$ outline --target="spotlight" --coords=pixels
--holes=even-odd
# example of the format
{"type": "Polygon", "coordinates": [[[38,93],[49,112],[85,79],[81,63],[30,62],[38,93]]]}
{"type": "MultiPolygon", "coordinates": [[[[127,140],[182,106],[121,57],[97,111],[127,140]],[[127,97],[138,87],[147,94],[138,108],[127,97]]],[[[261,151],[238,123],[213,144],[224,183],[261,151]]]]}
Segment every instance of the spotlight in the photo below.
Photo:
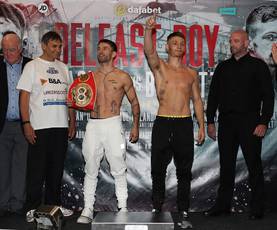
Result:
{"type": "Polygon", "coordinates": [[[59,207],[58,206],[46,205],[42,205],[34,211],[34,216],[37,227],[37,229],[57,230],[61,230],[62,226],[63,215],[59,207]]]}

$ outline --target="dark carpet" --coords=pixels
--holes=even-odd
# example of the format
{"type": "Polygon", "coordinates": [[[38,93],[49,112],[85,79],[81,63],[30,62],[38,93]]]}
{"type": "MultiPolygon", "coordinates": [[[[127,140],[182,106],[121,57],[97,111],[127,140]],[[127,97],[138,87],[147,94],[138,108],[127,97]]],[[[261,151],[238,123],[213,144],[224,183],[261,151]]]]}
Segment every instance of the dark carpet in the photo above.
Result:
{"type": "MultiPolygon", "coordinates": [[[[277,230],[277,212],[272,212],[270,213],[266,213],[264,218],[260,220],[248,220],[248,213],[234,214],[229,216],[211,217],[206,217],[201,213],[190,213],[190,219],[193,225],[193,229],[198,230],[277,230]]],[[[36,229],[34,223],[26,223],[24,216],[14,215],[8,215],[10,216],[0,217],[0,230],[6,229],[13,230],[32,230],[36,229]]],[[[65,218],[65,223],[62,229],[65,230],[90,230],[90,225],[79,224],[75,223],[79,214],[76,214],[72,216],[65,218]]],[[[173,220],[176,221],[176,213],[172,213],[173,220]]],[[[174,230],[178,230],[177,226],[174,230]]]]}

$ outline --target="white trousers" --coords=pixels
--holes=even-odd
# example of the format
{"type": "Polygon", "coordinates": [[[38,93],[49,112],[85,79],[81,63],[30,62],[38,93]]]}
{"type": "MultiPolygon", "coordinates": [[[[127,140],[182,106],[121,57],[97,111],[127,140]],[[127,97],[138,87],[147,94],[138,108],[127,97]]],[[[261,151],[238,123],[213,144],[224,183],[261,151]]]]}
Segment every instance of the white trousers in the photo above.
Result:
{"type": "Polygon", "coordinates": [[[127,200],[128,196],[127,191],[126,164],[125,160],[126,156],[125,140],[122,126],[120,116],[104,119],[90,119],[87,124],[85,136],[83,142],[82,149],[85,162],[84,195],[84,207],[93,210],[95,199],[95,195],[97,183],[97,179],[101,161],[105,153],[105,156],[110,166],[110,171],[115,180],[115,190],[118,203],[118,208],[127,207],[127,200]]]}

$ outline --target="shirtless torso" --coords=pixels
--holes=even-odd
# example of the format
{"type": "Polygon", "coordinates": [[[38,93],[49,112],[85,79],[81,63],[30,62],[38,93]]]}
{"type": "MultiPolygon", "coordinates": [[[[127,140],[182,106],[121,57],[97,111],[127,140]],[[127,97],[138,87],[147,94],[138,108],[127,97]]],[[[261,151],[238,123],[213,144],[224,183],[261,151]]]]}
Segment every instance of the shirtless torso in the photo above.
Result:
{"type": "Polygon", "coordinates": [[[124,95],[133,87],[132,81],[128,74],[116,68],[114,68],[107,73],[105,73],[98,69],[95,73],[95,79],[97,91],[95,106],[94,110],[91,113],[91,117],[96,118],[107,118],[115,116],[120,115],[120,109],[124,95]]]}
{"type": "Polygon", "coordinates": [[[185,66],[177,69],[171,66],[167,63],[160,59],[160,70],[155,72],[155,84],[156,88],[157,96],[159,103],[158,115],[187,116],[191,114],[190,107],[190,100],[192,92],[192,87],[195,80],[195,72],[189,68],[185,67],[185,66]]]}
{"type": "Polygon", "coordinates": [[[161,116],[176,117],[186,117],[191,115],[190,106],[190,101],[193,102],[194,109],[199,126],[198,138],[197,139],[198,144],[202,144],[205,138],[204,125],[204,118],[203,105],[201,97],[198,77],[196,71],[186,66],[182,62],[185,51],[185,41],[182,34],[174,34],[168,37],[166,48],[168,55],[168,60],[166,61],[160,59],[154,47],[152,37],[152,32],[155,28],[156,24],[156,19],[154,15],[147,20],[146,25],[144,41],[144,49],[148,62],[149,66],[153,73],[154,77],[157,96],[159,102],[159,106],[157,115],[161,116]]]}

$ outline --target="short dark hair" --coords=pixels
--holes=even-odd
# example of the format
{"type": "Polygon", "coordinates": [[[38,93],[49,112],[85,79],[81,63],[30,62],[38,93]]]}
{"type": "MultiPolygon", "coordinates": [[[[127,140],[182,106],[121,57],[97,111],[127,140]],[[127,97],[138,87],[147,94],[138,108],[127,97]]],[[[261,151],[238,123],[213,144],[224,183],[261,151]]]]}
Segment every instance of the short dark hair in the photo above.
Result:
{"type": "Polygon", "coordinates": [[[53,31],[50,31],[46,33],[42,36],[41,41],[41,43],[48,44],[49,41],[51,40],[58,41],[62,42],[62,38],[61,37],[57,32],[53,31]]]}
{"type": "Polygon", "coordinates": [[[7,30],[9,31],[5,31],[3,34],[2,38],[3,38],[7,35],[12,34],[14,34],[18,36],[14,31],[7,30]]]}
{"type": "Polygon", "coordinates": [[[275,5],[271,3],[272,4],[263,4],[253,9],[249,14],[246,20],[246,30],[250,37],[252,37],[256,36],[256,30],[250,27],[257,22],[265,23],[267,22],[271,22],[277,20],[277,4],[275,5]]]}
{"type": "Polygon", "coordinates": [[[110,46],[112,49],[112,51],[117,52],[117,47],[116,43],[108,39],[101,39],[100,41],[99,39],[98,45],[101,43],[107,43],[109,46],[110,44],[110,46]]]}
{"type": "Polygon", "coordinates": [[[167,39],[167,43],[171,38],[175,37],[179,37],[185,40],[185,37],[183,33],[179,31],[175,31],[177,32],[174,32],[168,35],[167,39]]]}

